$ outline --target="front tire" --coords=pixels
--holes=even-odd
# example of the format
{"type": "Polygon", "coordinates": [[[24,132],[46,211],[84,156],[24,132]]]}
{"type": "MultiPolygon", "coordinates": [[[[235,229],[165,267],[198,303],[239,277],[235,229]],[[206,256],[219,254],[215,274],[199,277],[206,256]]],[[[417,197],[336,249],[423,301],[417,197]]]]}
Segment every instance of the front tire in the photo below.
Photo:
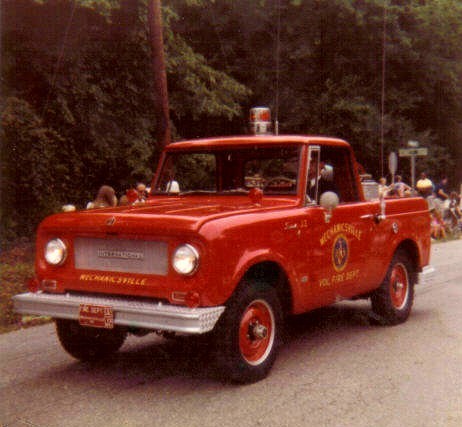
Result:
{"type": "Polygon", "coordinates": [[[62,346],[70,355],[79,360],[84,361],[97,361],[105,358],[118,351],[123,344],[128,333],[122,328],[106,329],[87,327],[81,326],[77,321],[61,319],[56,319],[56,329],[59,340],[62,346]]]}
{"type": "Polygon", "coordinates": [[[393,257],[384,280],[381,285],[371,296],[372,307],[373,311],[382,318],[384,322],[390,325],[394,325],[405,322],[410,314],[414,297],[414,286],[416,279],[416,272],[413,264],[408,254],[402,250],[398,250],[393,257]]]}
{"type": "Polygon", "coordinates": [[[250,383],[258,381],[266,377],[274,363],[281,337],[282,321],[282,310],[275,289],[265,284],[257,282],[244,282],[231,298],[224,313],[220,319],[214,332],[214,340],[216,355],[216,363],[220,376],[224,379],[239,383],[250,383]]]}

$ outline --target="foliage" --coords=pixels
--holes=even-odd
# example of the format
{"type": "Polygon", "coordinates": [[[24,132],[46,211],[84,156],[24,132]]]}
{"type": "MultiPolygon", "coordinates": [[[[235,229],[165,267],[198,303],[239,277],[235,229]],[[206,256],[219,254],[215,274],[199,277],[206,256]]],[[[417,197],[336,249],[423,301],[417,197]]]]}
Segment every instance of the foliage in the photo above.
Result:
{"type": "MultiPolygon", "coordinates": [[[[121,192],[139,182],[151,180],[160,148],[154,140],[155,130],[154,96],[150,77],[152,73],[146,21],[146,2],[129,0],[96,2],[84,0],[75,2],[68,0],[7,0],[2,3],[2,209],[2,237],[30,234],[40,219],[63,204],[72,202],[81,208],[93,198],[101,184],[109,184],[121,192]]],[[[192,118],[190,125],[205,118],[220,117],[225,122],[240,114],[240,101],[247,96],[248,90],[228,75],[209,66],[205,57],[194,52],[182,37],[169,30],[169,22],[178,18],[172,9],[165,8],[165,25],[168,74],[171,82],[170,101],[174,126],[182,132],[181,119],[186,115],[192,118]]]]}
{"type": "Polygon", "coordinates": [[[26,291],[26,281],[33,276],[33,246],[28,241],[16,241],[13,247],[7,248],[3,247],[0,257],[0,279],[2,284],[0,292],[0,332],[8,330],[16,326],[21,324],[22,320],[21,316],[14,313],[11,297],[16,294],[26,291]]]}
{"type": "MultiPolygon", "coordinates": [[[[376,178],[381,172],[380,151],[382,125],[384,153],[399,149],[411,138],[430,148],[431,155],[417,162],[435,181],[441,173],[449,173],[453,187],[462,176],[455,167],[462,159],[462,3],[457,0],[223,0],[164,0],[162,4],[171,119],[175,138],[246,133],[245,112],[254,105],[270,105],[279,121],[281,132],[326,134],[343,137],[353,144],[359,160],[376,178]],[[382,116],[382,55],[386,58],[384,111],[382,116]],[[278,37],[278,18],[281,23],[278,37]]],[[[28,235],[43,216],[69,202],[82,208],[102,184],[112,185],[119,194],[139,180],[150,181],[160,148],[155,141],[155,114],[147,20],[147,0],[4,0],[2,4],[1,110],[2,118],[1,175],[1,236],[28,235]]],[[[407,180],[407,160],[401,159],[400,170],[407,180]]]]}
{"type": "Polygon", "coordinates": [[[31,106],[26,101],[13,97],[9,97],[2,109],[2,133],[1,184],[2,203],[1,218],[4,232],[20,228],[27,235],[32,235],[41,214],[50,214],[59,202],[56,198],[56,194],[67,184],[70,178],[63,169],[54,168],[54,163],[60,156],[63,140],[53,129],[47,128],[34,112],[31,106]],[[48,173],[55,169],[55,174],[48,173]]]}
{"type": "MultiPolygon", "coordinates": [[[[411,139],[420,141],[422,146],[438,147],[439,159],[448,169],[454,166],[453,158],[462,158],[461,131],[462,86],[461,59],[462,4],[454,0],[441,1],[351,0],[317,0],[279,1],[271,1],[249,2],[242,0],[209,1],[206,7],[186,5],[180,0],[176,2],[180,16],[189,16],[175,27],[176,32],[188,35],[188,40],[197,51],[207,55],[211,64],[233,75],[253,90],[249,105],[267,104],[276,107],[275,91],[279,85],[279,121],[282,132],[320,133],[340,136],[352,142],[360,161],[377,177],[380,173],[379,160],[381,131],[382,56],[385,52],[385,96],[383,125],[385,153],[403,146],[411,139]],[[279,70],[276,62],[278,12],[281,20],[279,70]],[[385,50],[383,49],[384,21],[385,25],[385,50]],[[387,7],[384,18],[384,3],[387,7]],[[280,76],[277,84],[277,70],[280,76]]],[[[440,174],[441,168],[427,170],[431,174],[440,174]]],[[[432,161],[421,161],[422,166],[432,166],[432,161]]]]}

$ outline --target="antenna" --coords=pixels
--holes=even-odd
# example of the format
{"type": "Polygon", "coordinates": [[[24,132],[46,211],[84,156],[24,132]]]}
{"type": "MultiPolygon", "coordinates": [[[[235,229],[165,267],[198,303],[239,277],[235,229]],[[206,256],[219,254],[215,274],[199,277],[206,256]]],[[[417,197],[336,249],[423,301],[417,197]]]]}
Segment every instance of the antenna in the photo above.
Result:
{"type": "Polygon", "coordinates": [[[279,89],[280,67],[280,38],[281,16],[281,11],[280,0],[277,0],[276,6],[277,8],[277,25],[276,48],[276,72],[275,105],[275,124],[274,129],[275,135],[279,135],[279,89]]]}
{"type": "Polygon", "coordinates": [[[385,106],[385,87],[386,83],[385,79],[386,69],[386,38],[387,36],[386,31],[387,9],[387,0],[383,0],[383,20],[382,43],[382,68],[381,72],[382,76],[381,85],[381,114],[380,137],[380,176],[384,176],[384,128],[385,106]]]}

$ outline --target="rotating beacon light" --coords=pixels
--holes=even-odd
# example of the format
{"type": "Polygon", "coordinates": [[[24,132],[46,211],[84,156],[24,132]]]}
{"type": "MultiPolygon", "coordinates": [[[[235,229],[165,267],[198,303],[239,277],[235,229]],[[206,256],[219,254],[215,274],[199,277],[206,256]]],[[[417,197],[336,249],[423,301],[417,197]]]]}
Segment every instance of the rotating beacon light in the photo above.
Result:
{"type": "Polygon", "coordinates": [[[264,135],[271,134],[271,110],[267,107],[255,107],[250,110],[250,121],[249,123],[251,132],[255,135],[264,135]]]}

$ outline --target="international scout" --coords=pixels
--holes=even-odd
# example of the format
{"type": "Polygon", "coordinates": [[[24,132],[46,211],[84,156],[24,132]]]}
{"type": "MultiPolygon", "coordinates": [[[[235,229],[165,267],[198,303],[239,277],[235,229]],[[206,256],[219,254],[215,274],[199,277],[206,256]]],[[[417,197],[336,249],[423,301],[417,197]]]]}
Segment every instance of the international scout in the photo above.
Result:
{"type": "Polygon", "coordinates": [[[316,136],[274,136],[266,133],[266,123],[254,124],[263,134],[247,136],[193,140],[169,144],[164,150],[146,203],[134,205],[57,214],[46,218],[39,227],[37,237],[36,274],[28,292],[15,297],[16,310],[22,313],[50,316],[55,319],[58,337],[65,350],[79,360],[97,360],[116,352],[122,345],[128,333],[140,334],[150,331],[185,334],[207,334],[217,371],[233,382],[252,382],[264,378],[273,366],[286,316],[299,314],[346,299],[370,298],[373,312],[385,323],[394,325],[405,321],[409,316],[419,275],[429,263],[430,221],[426,200],[417,197],[380,199],[373,195],[365,198],[357,163],[349,144],[343,140],[316,136]]]}

